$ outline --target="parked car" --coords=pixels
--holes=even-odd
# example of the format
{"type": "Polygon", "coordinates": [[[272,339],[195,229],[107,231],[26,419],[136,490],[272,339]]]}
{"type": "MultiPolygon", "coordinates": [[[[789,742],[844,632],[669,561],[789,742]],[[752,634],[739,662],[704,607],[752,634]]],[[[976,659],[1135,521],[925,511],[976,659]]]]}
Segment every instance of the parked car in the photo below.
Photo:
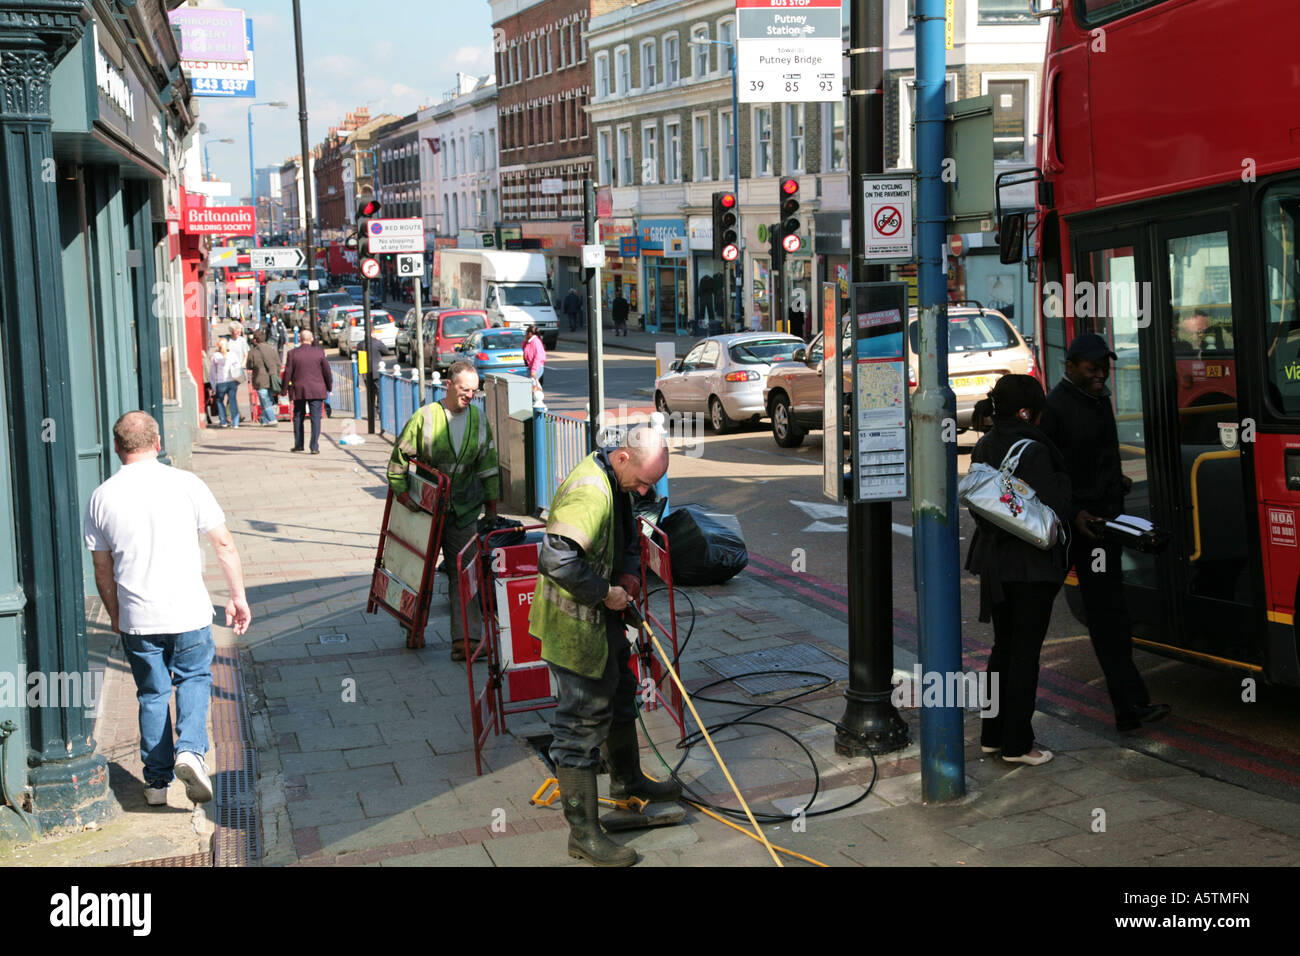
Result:
{"type": "MultiPolygon", "coordinates": [[[[353,300],[357,304],[363,304],[363,284],[346,284],[342,288],[353,300]]],[[[382,305],[383,300],[378,282],[373,282],[370,287],[370,301],[372,306],[377,306],[382,305]]]]}
{"type": "Polygon", "coordinates": [[[348,319],[352,314],[363,315],[363,307],[357,304],[334,306],[321,322],[319,331],[320,343],[323,347],[331,346],[336,348],[339,344],[339,332],[348,324],[348,319]]]}
{"type": "MultiPolygon", "coordinates": [[[[426,368],[444,370],[453,362],[463,357],[456,350],[467,336],[474,332],[488,327],[487,313],[481,310],[459,309],[432,309],[424,313],[424,343],[426,368]]],[[[416,310],[412,309],[407,312],[396,340],[398,359],[414,366],[416,349],[414,318],[416,310]]]]}
{"type": "MultiPolygon", "coordinates": [[[[1010,373],[1034,375],[1036,371],[1035,352],[1002,313],[992,309],[961,307],[948,307],[949,359],[949,380],[956,399],[956,420],[959,431],[971,427],[973,406],[983,399],[1001,376],[1010,373]]],[[[909,315],[909,340],[910,350],[909,385],[915,389],[917,383],[916,355],[919,350],[919,325],[915,309],[909,315]]]]}
{"type": "Polygon", "coordinates": [[[350,306],[354,304],[349,296],[342,292],[318,292],[316,297],[317,305],[315,313],[308,322],[309,300],[305,297],[299,301],[295,317],[302,323],[302,327],[314,330],[319,336],[322,332],[322,321],[332,308],[336,306],[350,306]]]}
{"type": "Polygon", "coordinates": [[[294,314],[305,308],[308,292],[297,289],[296,284],[293,290],[283,290],[273,295],[269,304],[269,311],[271,315],[280,317],[288,324],[294,318],[294,314]]]}
{"type": "MultiPolygon", "coordinates": [[[[985,397],[999,377],[1007,373],[1034,374],[1036,367],[1034,352],[1000,311],[980,307],[952,306],[948,308],[949,334],[949,380],[956,397],[956,423],[960,432],[970,427],[974,403],[985,397]]],[[[798,447],[809,430],[822,430],[824,402],[822,336],[818,336],[803,354],[773,367],[768,375],[763,401],[772,422],[773,438],[780,447],[798,447]]],[[[919,329],[916,309],[909,312],[909,387],[915,390],[918,382],[916,356],[919,349],[919,329]]],[[[845,396],[852,389],[852,370],[846,357],[842,365],[845,396]]],[[[848,356],[850,343],[847,335],[841,344],[841,356],[848,356]]]]}
{"type": "Polygon", "coordinates": [[[524,332],[518,329],[494,328],[475,331],[468,335],[457,349],[460,358],[473,363],[480,376],[495,373],[508,373],[527,376],[528,371],[523,358],[524,332]]]}
{"type": "MultiPolygon", "coordinates": [[[[363,309],[358,308],[345,314],[345,323],[338,333],[338,346],[341,353],[347,355],[360,346],[365,333],[364,314],[363,309]]],[[[370,315],[372,334],[382,343],[386,351],[394,351],[397,329],[394,318],[387,310],[371,308],[370,315]]]]}
{"type": "Polygon", "coordinates": [[[774,363],[789,360],[796,350],[804,347],[804,342],[796,336],[780,333],[747,332],[709,337],[698,342],[683,359],[677,362],[655,381],[655,407],[664,414],[707,412],[711,426],[718,432],[728,431],[740,420],[758,421],[766,412],[763,391],[769,370],[774,363]]]}

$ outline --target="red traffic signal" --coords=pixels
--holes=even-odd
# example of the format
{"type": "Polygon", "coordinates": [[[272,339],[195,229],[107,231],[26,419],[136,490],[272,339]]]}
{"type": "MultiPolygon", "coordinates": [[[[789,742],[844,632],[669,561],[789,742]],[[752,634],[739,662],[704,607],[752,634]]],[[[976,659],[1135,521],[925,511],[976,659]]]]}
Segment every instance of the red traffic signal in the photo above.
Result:
{"type": "Polygon", "coordinates": [[[724,192],[719,194],[718,201],[719,205],[725,209],[730,209],[734,207],[736,203],[736,198],[734,194],[729,192],[724,192]]]}
{"type": "Polygon", "coordinates": [[[792,196],[798,192],[799,186],[798,179],[791,177],[786,177],[781,180],[780,187],[782,193],[787,196],[792,196]]]}
{"type": "Polygon", "coordinates": [[[374,199],[370,199],[362,203],[358,210],[357,215],[357,219],[374,217],[379,213],[381,206],[380,202],[374,199]]]}

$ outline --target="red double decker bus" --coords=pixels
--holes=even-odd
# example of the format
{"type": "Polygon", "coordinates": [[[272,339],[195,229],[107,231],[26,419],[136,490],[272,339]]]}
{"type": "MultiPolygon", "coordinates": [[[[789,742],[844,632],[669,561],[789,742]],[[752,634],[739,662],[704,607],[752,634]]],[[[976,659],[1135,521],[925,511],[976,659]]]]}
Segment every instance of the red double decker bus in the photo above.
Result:
{"type": "MultiPolygon", "coordinates": [[[[1049,388],[1063,375],[1065,345],[1083,330],[1103,334],[1118,356],[1110,381],[1126,474],[1136,482],[1125,509],[1173,533],[1169,547],[1155,555],[1126,550],[1124,572],[1136,642],[1164,654],[1253,671],[1274,682],[1300,685],[1296,615],[1300,574],[1300,300],[1300,60],[1294,49],[1300,9],[1293,0],[1038,0],[1038,8],[1052,7],[1039,117],[1038,204],[1032,244],[1040,284],[1038,330],[1049,388]]],[[[1002,221],[1002,235],[1015,234],[1016,222],[1002,221]]]]}

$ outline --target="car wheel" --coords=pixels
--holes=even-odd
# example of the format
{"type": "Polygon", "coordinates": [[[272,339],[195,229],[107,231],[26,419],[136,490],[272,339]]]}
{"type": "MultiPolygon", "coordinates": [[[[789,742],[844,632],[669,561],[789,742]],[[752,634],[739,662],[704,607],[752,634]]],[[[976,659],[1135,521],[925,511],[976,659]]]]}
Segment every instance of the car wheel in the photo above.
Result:
{"type": "Polygon", "coordinates": [[[806,433],[795,425],[788,397],[782,394],[773,399],[772,412],[772,429],[774,439],[779,446],[785,448],[799,447],[802,443],[806,433]]]}
{"type": "Polygon", "coordinates": [[[666,417],[671,414],[668,404],[662,392],[656,391],[655,396],[655,409],[666,417]]]}
{"type": "Polygon", "coordinates": [[[717,397],[712,396],[709,403],[710,423],[714,431],[721,433],[731,431],[734,427],[735,423],[727,414],[721,402],[717,397]]]}

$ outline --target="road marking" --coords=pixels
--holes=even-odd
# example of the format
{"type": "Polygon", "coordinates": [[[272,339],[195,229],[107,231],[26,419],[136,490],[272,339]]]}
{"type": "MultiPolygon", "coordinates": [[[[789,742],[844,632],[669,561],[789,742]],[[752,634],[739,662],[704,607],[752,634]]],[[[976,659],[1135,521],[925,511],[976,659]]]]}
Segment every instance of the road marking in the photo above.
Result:
{"type": "MultiPolygon", "coordinates": [[[[847,524],[833,524],[821,519],[842,519],[847,521],[846,505],[831,504],[824,502],[812,502],[794,500],[790,502],[814,521],[802,529],[800,533],[818,533],[843,532],[847,530],[847,524]]],[[[913,527],[891,522],[893,532],[911,539],[913,535],[913,527]]]]}

